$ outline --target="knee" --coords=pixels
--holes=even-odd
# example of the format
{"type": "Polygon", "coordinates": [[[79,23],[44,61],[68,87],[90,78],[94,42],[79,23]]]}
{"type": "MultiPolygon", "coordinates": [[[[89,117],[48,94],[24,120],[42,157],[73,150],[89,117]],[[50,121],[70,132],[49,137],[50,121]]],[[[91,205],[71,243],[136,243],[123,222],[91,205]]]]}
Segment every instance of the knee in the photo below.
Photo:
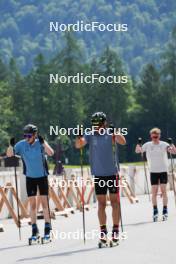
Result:
{"type": "Polygon", "coordinates": [[[30,206],[31,210],[34,211],[36,210],[36,203],[31,203],[30,206]]]}
{"type": "Polygon", "coordinates": [[[106,206],[106,202],[98,202],[98,205],[99,209],[104,210],[105,210],[106,206]]]}
{"type": "Polygon", "coordinates": [[[42,206],[44,210],[48,209],[48,207],[46,203],[42,203],[42,206]]]}
{"type": "Polygon", "coordinates": [[[158,192],[158,189],[152,191],[152,195],[156,197],[158,192]]]}
{"type": "Polygon", "coordinates": [[[42,206],[44,210],[48,209],[48,206],[47,201],[43,200],[42,201],[42,206]]]}
{"type": "Polygon", "coordinates": [[[161,190],[163,196],[166,197],[167,197],[167,191],[165,190],[161,190]]]}
{"type": "Polygon", "coordinates": [[[117,199],[116,201],[111,201],[111,205],[113,209],[117,209],[119,206],[118,201],[117,203],[117,199]]]}

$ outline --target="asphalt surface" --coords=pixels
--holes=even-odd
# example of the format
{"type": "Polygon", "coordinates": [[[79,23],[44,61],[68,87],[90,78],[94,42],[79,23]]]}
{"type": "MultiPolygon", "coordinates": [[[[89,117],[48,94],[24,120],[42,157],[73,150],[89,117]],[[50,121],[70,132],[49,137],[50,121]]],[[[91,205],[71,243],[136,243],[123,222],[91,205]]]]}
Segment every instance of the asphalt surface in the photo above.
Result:
{"type": "MultiPolygon", "coordinates": [[[[156,264],[175,263],[175,254],[176,238],[175,234],[176,226],[176,206],[175,208],[173,193],[169,193],[169,218],[166,222],[161,221],[161,213],[162,209],[161,198],[158,197],[160,213],[159,221],[153,224],[152,217],[152,207],[147,196],[139,196],[139,203],[131,205],[126,198],[122,198],[122,211],[125,239],[121,241],[119,247],[98,249],[98,237],[95,235],[98,230],[97,210],[95,207],[86,213],[86,233],[88,237],[85,245],[81,237],[82,225],[82,215],[79,211],[71,215],[67,218],[60,216],[52,222],[55,238],[51,243],[43,245],[36,245],[28,246],[28,238],[31,232],[31,227],[26,225],[22,229],[22,240],[19,242],[18,231],[12,220],[4,220],[0,222],[4,225],[5,232],[0,233],[0,262],[4,264],[16,263],[21,264],[51,263],[68,264],[72,263],[83,264],[104,263],[143,264],[156,264]]],[[[109,205],[107,211],[109,232],[112,226],[111,217],[111,209],[109,205]]],[[[39,224],[41,235],[43,232],[43,220],[39,220],[39,224]]]]}

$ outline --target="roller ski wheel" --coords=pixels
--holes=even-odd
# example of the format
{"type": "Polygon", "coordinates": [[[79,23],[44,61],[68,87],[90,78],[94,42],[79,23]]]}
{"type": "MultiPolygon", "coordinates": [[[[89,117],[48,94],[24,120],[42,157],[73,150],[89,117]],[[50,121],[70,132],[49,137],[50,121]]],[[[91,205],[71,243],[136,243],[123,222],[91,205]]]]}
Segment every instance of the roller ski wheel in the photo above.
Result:
{"type": "Polygon", "coordinates": [[[106,240],[100,240],[98,244],[99,249],[100,248],[104,248],[108,247],[108,241],[106,240]]]}
{"type": "Polygon", "coordinates": [[[45,235],[45,236],[41,238],[41,244],[46,244],[52,242],[52,239],[50,235],[45,235]]]}
{"type": "Polygon", "coordinates": [[[109,243],[110,248],[111,247],[114,247],[119,245],[119,240],[111,240],[109,243]]]}
{"type": "Polygon", "coordinates": [[[163,221],[167,221],[168,217],[168,215],[167,214],[163,214],[162,219],[163,221]]]}
{"type": "Polygon", "coordinates": [[[28,239],[28,243],[29,245],[40,244],[40,236],[39,235],[37,236],[32,236],[28,239]]]}

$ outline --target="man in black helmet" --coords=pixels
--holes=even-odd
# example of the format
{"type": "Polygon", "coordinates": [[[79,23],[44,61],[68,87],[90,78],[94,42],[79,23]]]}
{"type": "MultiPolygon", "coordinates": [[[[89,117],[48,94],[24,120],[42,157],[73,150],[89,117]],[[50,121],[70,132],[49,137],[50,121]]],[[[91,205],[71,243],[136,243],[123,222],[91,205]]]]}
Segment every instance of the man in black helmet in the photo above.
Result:
{"type": "Polygon", "coordinates": [[[91,135],[85,135],[76,139],[75,146],[77,148],[81,148],[87,144],[89,144],[89,151],[91,171],[92,175],[94,175],[95,191],[97,196],[98,204],[98,214],[100,226],[100,239],[102,243],[107,243],[106,211],[105,213],[106,205],[106,200],[107,190],[109,190],[110,198],[112,209],[113,226],[112,231],[112,238],[116,243],[118,239],[119,228],[120,214],[120,209],[118,199],[117,200],[119,189],[117,184],[118,166],[118,152],[114,156],[113,147],[117,143],[124,145],[126,142],[125,138],[120,134],[115,136],[113,132],[108,133],[108,129],[107,125],[106,116],[103,112],[97,112],[92,115],[91,123],[94,128],[95,133],[91,135]]]}
{"type": "Polygon", "coordinates": [[[32,227],[32,237],[37,236],[39,232],[36,221],[37,217],[36,202],[37,190],[39,190],[41,202],[42,203],[45,221],[45,235],[49,235],[51,227],[50,226],[50,220],[48,204],[48,178],[47,180],[48,172],[46,166],[45,153],[51,157],[54,153],[53,149],[49,145],[42,137],[37,134],[38,130],[36,126],[31,124],[29,124],[24,127],[24,139],[16,143],[15,146],[11,141],[11,145],[7,150],[7,156],[13,156],[15,151],[15,155],[20,155],[22,159],[24,166],[24,173],[26,176],[26,184],[27,194],[29,198],[30,208],[30,212],[32,227]]]}

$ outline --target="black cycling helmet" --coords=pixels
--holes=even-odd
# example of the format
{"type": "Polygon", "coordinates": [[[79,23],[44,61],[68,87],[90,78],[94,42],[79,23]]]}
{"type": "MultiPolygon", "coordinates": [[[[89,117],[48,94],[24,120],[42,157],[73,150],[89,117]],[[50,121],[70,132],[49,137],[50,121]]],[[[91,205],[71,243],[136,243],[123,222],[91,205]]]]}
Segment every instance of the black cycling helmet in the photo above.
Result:
{"type": "Polygon", "coordinates": [[[37,132],[38,130],[37,126],[36,126],[32,124],[27,124],[24,128],[23,130],[25,134],[33,134],[37,132]]]}
{"type": "Polygon", "coordinates": [[[91,120],[91,124],[94,126],[99,126],[103,124],[106,120],[107,118],[105,113],[101,112],[95,112],[92,116],[91,120]]]}

